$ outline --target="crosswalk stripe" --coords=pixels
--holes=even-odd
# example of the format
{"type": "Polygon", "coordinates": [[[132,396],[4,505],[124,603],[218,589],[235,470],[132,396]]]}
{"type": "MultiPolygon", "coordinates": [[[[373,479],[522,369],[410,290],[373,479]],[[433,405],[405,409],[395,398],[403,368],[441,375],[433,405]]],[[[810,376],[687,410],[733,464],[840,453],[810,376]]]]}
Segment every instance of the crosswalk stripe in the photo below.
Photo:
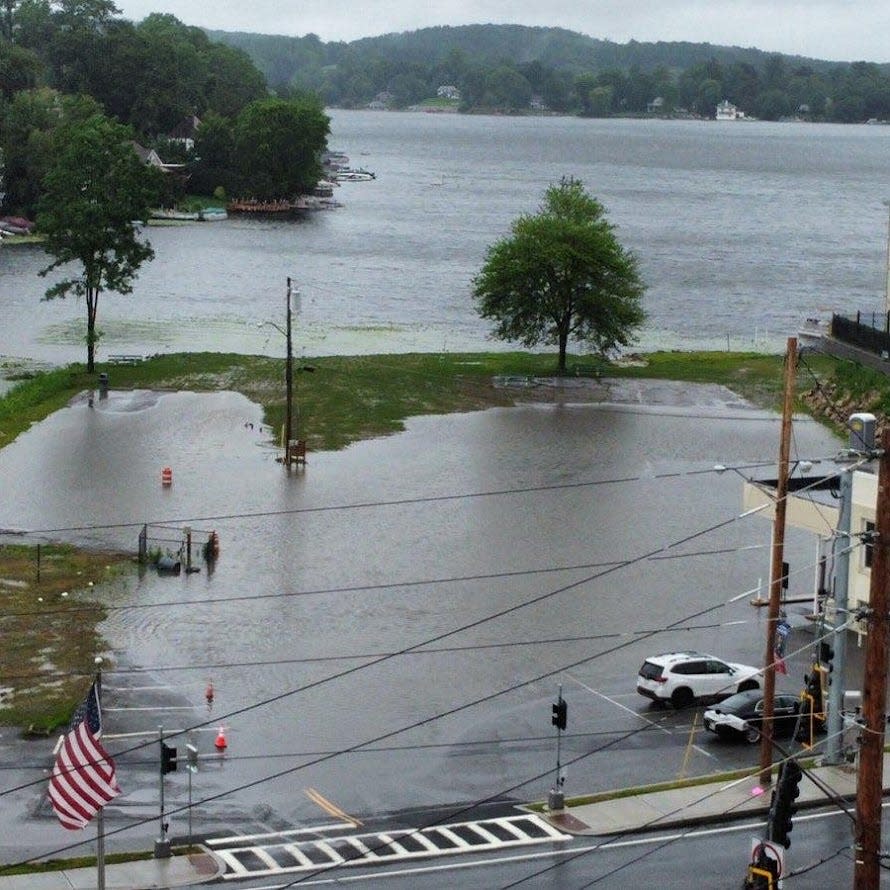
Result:
{"type": "Polygon", "coordinates": [[[242,879],[246,876],[258,877],[336,867],[401,861],[474,852],[481,852],[569,840],[571,835],[564,834],[534,813],[519,816],[505,817],[387,832],[369,832],[359,835],[348,835],[292,840],[295,831],[281,833],[278,837],[288,838],[287,843],[225,847],[225,843],[238,844],[242,839],[238,837],[213,839],[214,852],[221,857],[229,869],[223,876],[224,881],[242,879]],[[357,855],[351,855],[349,848],[356,851],[357,855]],[[283,860],[288,856],[293,864],[283,860]]]}

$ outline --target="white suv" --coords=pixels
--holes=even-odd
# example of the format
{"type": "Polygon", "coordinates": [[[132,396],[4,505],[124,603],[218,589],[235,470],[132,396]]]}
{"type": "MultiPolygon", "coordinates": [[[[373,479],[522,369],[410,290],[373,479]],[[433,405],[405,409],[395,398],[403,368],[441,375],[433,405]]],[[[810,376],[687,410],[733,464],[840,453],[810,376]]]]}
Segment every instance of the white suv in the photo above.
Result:
{"type": "Polygon", "coordinates": [[[667,653],[650,657],[641,666],[637,682],[637,691],[642,695],[658,702],[669,702],[677,709],[689,706],[696,700],[711,702],[720,700],[741,691],[760,688],[762,680],[761,669],[746,665],[726,662],[711,655],[691,651],[667,653]]]}

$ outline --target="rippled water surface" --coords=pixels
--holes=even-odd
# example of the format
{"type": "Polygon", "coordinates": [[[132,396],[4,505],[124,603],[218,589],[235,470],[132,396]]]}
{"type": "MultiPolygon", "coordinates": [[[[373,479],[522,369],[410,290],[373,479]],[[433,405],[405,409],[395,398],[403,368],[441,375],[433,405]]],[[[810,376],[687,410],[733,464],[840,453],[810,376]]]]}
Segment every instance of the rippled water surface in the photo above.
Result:
{"type": "MultiPolygon", "coordinates": [[[[297,221],[233,220],[147,230],[158,257],[143,268],[132,296],[103,295],[99,312],[103,353],[208,350],[281,354],[282,338],[257,323],[283,318],[285,279],[291,275],[302,294],[296,349],[310,355],[490,348],[486,328],[472,309],[471,287],[488,245],[508,232],[511,220],[538,207],[545,187],[566,175],[578,177],[606,206],[620,238],[637,252],[649,289],[646,299],[650,320],[641,338],[641,347],[780,348],[805,318],[836,310],[879,309],[883,306],[886,210],[883,206],[890,128],[860,126],[523,118],[333,111],[331,145],[378,174],[374,182],[346,183],[335,193],[344,207],[297,221]]],[[[26,356],[57,362],[83,358],[82,303],[39,301],[48,283],[36,274],[47,259],[38,247],[0,248],[0,356],[26,356]]]]}

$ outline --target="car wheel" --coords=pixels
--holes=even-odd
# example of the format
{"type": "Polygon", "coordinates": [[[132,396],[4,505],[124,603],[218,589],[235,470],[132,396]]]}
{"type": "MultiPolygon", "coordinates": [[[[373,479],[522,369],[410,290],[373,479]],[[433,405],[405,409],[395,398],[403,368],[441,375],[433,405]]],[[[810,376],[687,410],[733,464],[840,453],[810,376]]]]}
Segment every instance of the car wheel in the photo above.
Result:
{"type": "Polygon", "coordinates": [[[753,680],[747,680],[740,684],[738,688],[738,692],[742,692],[759,688],[758,683],[753,680]]]}
{"type": "Polygon", "coordinates": [[[671,696],[671,702],[674,708],[678,710],[689,707],[693,704],[694,697],[690,689],[685,687],[676,689],[671,696]]]}
{"type": "Polygon", "coordinates": [[[744,733],[745,741],[749,744],[756,744],[760,742],[761,738],[761,732],[758,726],[749,723],[744,733]]]}

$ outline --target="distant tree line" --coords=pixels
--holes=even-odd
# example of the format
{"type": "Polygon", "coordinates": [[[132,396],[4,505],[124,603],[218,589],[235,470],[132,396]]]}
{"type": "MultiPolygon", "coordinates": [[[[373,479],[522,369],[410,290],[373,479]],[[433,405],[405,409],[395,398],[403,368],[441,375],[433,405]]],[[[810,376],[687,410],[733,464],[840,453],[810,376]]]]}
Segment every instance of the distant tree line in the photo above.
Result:
{"type": "Polygon", "coordinates": [[[113,0],[0,0],[0,192],[6,191],[2,211],[32,216],[56,152],[55,130],[100,113],[128,128],[134,139],[157,152],[163,161],[185,163],[189,179],[183,187],[202,195],[218,190],[264,198],[291,196],[310,189],[320,177],[320,155],[325,146],[329,122],[317,97],[289,89],[281,99],[270,94],[265,78],[243,50],[212,41],[202,29],[186,26],[170,15],[152,14],[138,24],[119,18],[113,0]],[[202,121],[194,147],[166,138],[182,120],[194,115],[202,121]]]}
{"type": "Polygon", "coordinates": [[[402,108],[433,98],[439,86],[452,85],[460,90],[462,111],[528,112],[534,96],[552,112],[597,116],[651,114],[651,103],[659,97],[658,114],[687,113],[710,118],[720,100],[727,99],[747,114],[769,121],[792,116],[814,121],[862,122],[871,118],[890,119],[890,68],[868,62],[836,63],[740,48],[688,43],[610,43],[558,28],[533,28],[509,25],[478,25],[452,28],[441,27],[344,43],[323,43],[315,34],[300,38],[209,31],[217,39],[244,50],[276,89],[313,91],[329,106],[364,107],[382,95],[389,107],[402,108]]]}

